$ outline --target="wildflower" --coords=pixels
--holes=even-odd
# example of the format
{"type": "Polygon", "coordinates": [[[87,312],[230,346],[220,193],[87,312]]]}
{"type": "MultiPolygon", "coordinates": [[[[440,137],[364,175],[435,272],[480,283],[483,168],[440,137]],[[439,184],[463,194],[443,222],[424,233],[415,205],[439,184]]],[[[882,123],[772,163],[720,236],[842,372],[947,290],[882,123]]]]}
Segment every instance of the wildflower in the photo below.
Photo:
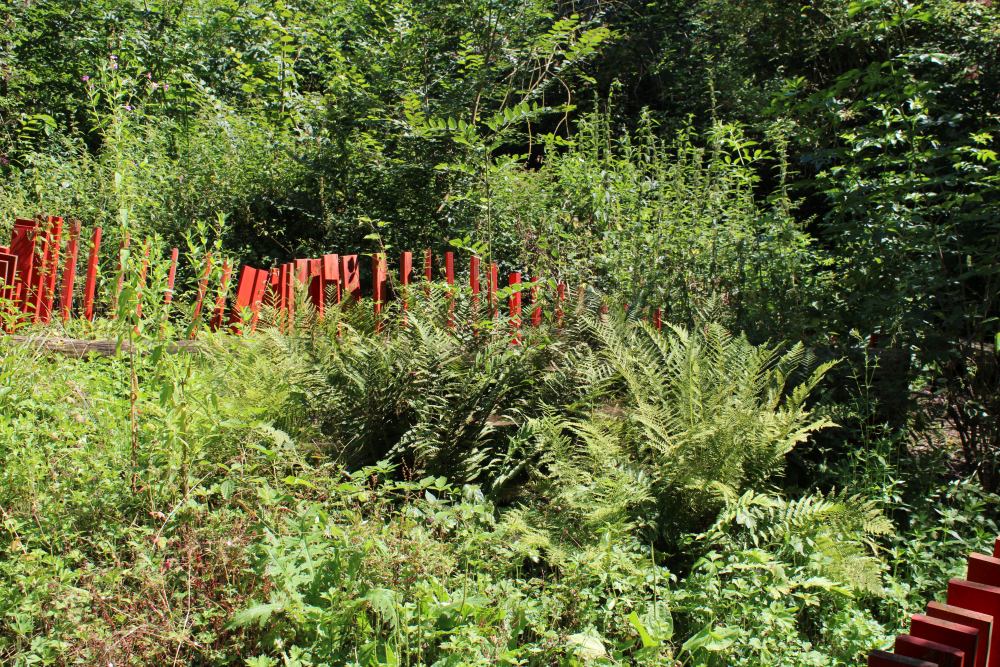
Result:
{"type": "Polygon", "coordinates": [[[163,83],[163,90],[166,91],[169,89],[169,84],[167,83],[163,83]]]}
{"type": "Polygon", "coordinates": [[[88,75],[83,75],[81,78],[82,82],[86,82],[90,80],[90,76],[88,75]]]}
{"type": "Polygon", "coordinates": [[[127,104],[125,105],[124,106],[125,110],[130,111],[134,110],[133,109],[132,105],[127,104]]]}

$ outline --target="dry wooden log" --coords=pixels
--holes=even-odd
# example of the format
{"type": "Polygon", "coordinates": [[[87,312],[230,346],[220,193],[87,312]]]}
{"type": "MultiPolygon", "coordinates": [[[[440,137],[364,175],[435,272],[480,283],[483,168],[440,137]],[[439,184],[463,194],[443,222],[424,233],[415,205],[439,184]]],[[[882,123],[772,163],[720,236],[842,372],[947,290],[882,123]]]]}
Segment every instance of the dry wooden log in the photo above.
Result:
{"type": "MultiPolygon", "coordinates": [[[[12,335],[4,338],[14,344],[32,347],[42,352],[81,358],[93,354],[99,356],[115,356],[119,354],[126,354],[130,352],[131,346],[128,341],[119,342],[115,340],[98,340],[12,335]]],[[[171,354],[182,352],[193,352],[199,350],[199,341],[193,340],[182,340],[166,344],[164,351],[171,354]]],[[[147,353],[154,349],[150,346],[141,346],[141,353],[147,353]]]]}

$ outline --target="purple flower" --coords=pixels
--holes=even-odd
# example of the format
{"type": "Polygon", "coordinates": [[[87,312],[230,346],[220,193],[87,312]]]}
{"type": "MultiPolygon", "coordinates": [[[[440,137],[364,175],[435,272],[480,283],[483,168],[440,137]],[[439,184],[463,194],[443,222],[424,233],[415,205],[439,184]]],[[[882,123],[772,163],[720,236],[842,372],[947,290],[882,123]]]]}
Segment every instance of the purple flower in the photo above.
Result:
{"type": "Polygon", "coordinates": [[[167,83],[163,83],[163,90],[166,91],[169,89],[169,84],[167,83]]]}
{"type": "Polygon", "coordinates": [[[9,160],[6,156],[2,155],[0,155],[0,165],[5,166],[9,165],[10,161],[9,160]]]}
{"type": "Polygon", "coordinates": [[[83,75],[81,78],[82,81],[86,82],[90,80],[90,76],[88,75],[83,75]]]}
{"type": "Polygon", "coordinates": [[[132,105],[127,104],[125,105],[124,106],[125,110],[130,111],[134,110],[133,109],[132,105]]]}

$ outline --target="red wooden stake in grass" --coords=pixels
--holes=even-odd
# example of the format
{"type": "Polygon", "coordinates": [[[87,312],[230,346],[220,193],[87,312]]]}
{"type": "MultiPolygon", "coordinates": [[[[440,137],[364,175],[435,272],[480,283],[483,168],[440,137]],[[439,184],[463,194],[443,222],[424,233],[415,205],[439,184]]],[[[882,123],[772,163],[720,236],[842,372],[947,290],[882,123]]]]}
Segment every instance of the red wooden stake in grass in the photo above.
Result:
{"type": "Polygon", "coordinates": [[[60,311],[62,323],[66,323],[69,319],[71,314],[79,250],[79,241],[81,229],[80,221],[75,220],[70,223],[70,239],[67,249],[67,253],[62,282],[62,291],[60,297],[60,311]]]}
{"type": "Polygon", "coordinates": [[[927,616],[975,628],[979,631],[978,641],[976,653],[976,667],[986,667],[989,649],[989,642],[992,631],[993,617],[984,614],[937,602],[930,602],[927,606],[927,616]]]}
{"type": "Polygon", "coordinates": [[[178,248],[175,247],[171,249],[170,261],[170,265],[168,270],[167,283],[164,296],[164,302],[167,306],[173,301],[174,289],[179,252],[178,248]]]}
{"type": "Polygon", "coordinates": [[[413,254],[409,251],[405,251],[401,253],[400,262],[400,282],[402,293],[402,308],[404,311],[408,309],[408,288],[411,283],[413,271],[413,264],[412,266],[413,254]]]}
{"type": "Polygon", "coordinates": [[[308,287],[308,293],[317,315],[317,319],[322,319],[324,314],[325,306],[325,284],[323,272],[323,260],[318,258],[309,260],[308,287]]]}
{"type": "Polygon", "coordinates": [[[48,324],[51,320],[51,316],[59,274],[59,262],[61,251],[61,237],[63,225],[63,218],[54,216],[49,216],[48,257],[45,263],[45,273],[44,282],[41,286],[42,297],[40,304],[41,322],[48,324]]]}
{"type": "MultiPolygon", "coordinates": [[[[341,283],[340,260],[338,254],[327,254],[322,256],[324,289],[330,289],[330,303],[334,303],[339,304],[341,300],[341,283]]],[[[327,302],[327,294],[325,290],[324,295],[324,302],[327,302]]]]}
{"type": "Polygon", "coordinates": [[[341,257],[342,263],[342,279],[344,286],[344,297],[350,296],[352,300],[359,301],[362,297],[358,257],[357,255],[345,255],[341,257]]]}
{"type": "Polygon", "coordinates": [[[557,326],[561,327],[563,322],[564,312],[563,305],[566,299],[566,284],[560,281],[557,285],[557,301],[555,310],[557,326]]]}
{"type": "Polygon", "coordinates": [[[99,253],[101,245],[102,227],[96,227],[92,235],[87,267],[87,271],[84,289],[84,316],[88,321],[92,321],[94,317],[94,304],[99,253]]]}
{"type": "Polygon", "coordinates": [[[7,331],[8,327],[7,318],[13,316],[17,311],[16,299],[18,295],[17,282],[17,255],[7,252],[5,247],[0,254],[0,331],[7,331]]]}
{"type": "Polygon", "coordinates": [[[910,635],[916,637],[945,644],[957,648],[965,653],[965,667],[975,667],[981,664],[977,652],[979,640],[979,632],[976,628],[939,619],[920,614],[916,614],[911,617],[910,635]]]}
{"type": "Polygon", "coordinates": [[[480,259],[474,255],[470,260],[470,279],[471,301],[472,311],[474,319],[478,317],[478,312],[480,288],[480,259]]]}
{"type": "Polygon", "coordinates": [[[385,301],[385,286],[387,278],[387,264],[385,258],[382,254],[377,253],[373,255],[373,266],[372,271],[374,308],[374,312],[377,322],[377,330],[381,331],[382,327],[381,316],[383,302],[385,301]]]}
{"type": "Polygon", "coordinates": [[[232,307],[229,320],[229,324],[233,333],[239,333],[238,325],[242,323],[244,310],[250,307],[251,305],[257,281],[258,270],[247,265],[242,265],[237,276],[237,284],[235,298],[235,302],[232,307]]]}
{"type": "Polygon", "coordinates": [[[948,584],[947,599],[948,604],[991,616],[995,619],[990,640],[991,649],[987,663],[988,667],[1000,667],[1000,625],[997,621],[1000,617],[1000,588],[958,579],[951,579],[948,584]]]}
{"type": "Polygon", "coordinates": [[[660,308],[654,309],[653,320],[653,325],[657,331],[662,331],[662,312],[660,308]]]}
{"type": "Polygon", "coordinates": [[[208,282],[212,267],[212,258],[211,253],[207,253],[205,257],[205,263],[202,275],[199,281],[195,304],[189,329],[189,338],[195,338],[197,333],[198,323],[202,310],[204,299],[207,292],[208,282]]]}
{"type": "Polygon", "coordinates": [[[894,648],[896,654],[920,660],[925,660],[942,667],[972,667],[965,665],[965,654],[960,649],[936,642],[908,635],[900,635],[896,637],[894,648]]]}
{"type": "Polygon", "coordinates": [[[263,270],[258,270],[254,286],[253,295],[251,299],[251,310],[252,314],[251,325],[251,331],[255,331],[259,317],[261,305],[263,304],[269,287],[271,283],[273,271],[263,270]]]}
{"type": "Polygon", "coordinates": [[[519,288],[521,283],[521,272],[512,272],[509,277],[509,284],[512,290],[509,300],[509,312],[511,324],[515,332],[512,340],[512,344],[520,344],[521,340],[521,333],[520,335],[522,306],[521,299],[521,292],[519,288]]]}
{"type": "Polygon", "coordinates": [[[229,282],[231,277],[232,269],[231,265],[227,259],[223,263],[223,267],[219,290],[216,297],[214,311],[210,326],[213,331],[218,330],[222,325],[222,321],[225,310],[226,301],[228,294],[229,282]]]}
{"type": "Polygon", "coordinates": [[[31,314],[31,322],[38,323],[41,318],[44,299],[44,290],[47,283],[47,272],[49,268],[52,220],[50,218],[45,224],[45,230],[41,237],[41,247],[35,259],[34,275],[29,286],[30,295],[28,308],[31,314]]]}

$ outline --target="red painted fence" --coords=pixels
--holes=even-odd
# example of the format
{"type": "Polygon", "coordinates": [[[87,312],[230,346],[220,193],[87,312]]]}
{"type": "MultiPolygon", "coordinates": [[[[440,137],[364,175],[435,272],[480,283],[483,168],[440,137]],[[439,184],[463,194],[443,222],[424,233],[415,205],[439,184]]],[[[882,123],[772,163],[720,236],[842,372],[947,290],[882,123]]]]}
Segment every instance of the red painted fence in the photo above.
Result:
{"type": "MultiPolygon", "coordinates": [[[[54,311],[64,323],[75,315],[92,321],[100,309],[113,319],[118,316],[118,303],[128,268],[121,263],[132,242],[127,233],[122,236],[112,263],[116,266],[107,306],[101,309],[97,296],[102,236],[102,228],[94,228],[87,244],[78,221],[70,221],[68,238],[63,239],[63,218],[51,216],[44,220],[17,219],[9,246],[0,246],[0,322],[7,331],[28,323],[49,323],[54,311]],[[84,256],[86,262],[82,293],[76,302],[78,263],[84,256]],[[74,303],[80,303],[80,312],[74,312],[74,303]]],[[[279,309],[288,328],[293,324],[296,294],[304,293],[322,320],[329,307],[349,304],[362,299],[361,261],[358,254],[325,254],[319,258],[297,258],[278,267],[260,268],[244,265],[235,271],[228,261],[214,261],[210,253],[190,272],[198,277],[187,336],[196,337],[202,322],[214,331],[225,326],[235,333],[257,327],[262,304],[279,309]],[[235,289],[230,283],[235,272],[235,289]]],[[[398,298],[405,313],[415,295],[413,284],[423,281],[425,295],[434,277],[434,256],[430,248],[418,253],[404,251],[399,258],[397,277],[391,273],[388,259],[382,254],[373,254],[370,295],[379,331],[384,305],[392,298],[398,298]],[[415,265],[419,256],[422,266],[415,265]]],[[[515,344],[520,343],[522,325],[540,326],[543,318],[542,281],[536,276],[522,284],[522,272],[511,272],[506,281],[512,288],[507,305],[515,344]],[[522,320],[522,289],[529,302],[530,316],[522,320]]],[[[501,304],[498,298],[500,275],[496,262],[484,264],[475,255],[469,261],[469,284],[473,317],[499,317],[501,304]],[[481,305],[483,280],[485,280],[485,303],[481,305]]],[[[455,253],[444,252],[442,270],[447,289],[448,325],[455,326],[455,253]]],[[[134,250],[142,253],[138,275],[136,316],[142,317],[141,301],[150,269],[151,242],[147,239],[134,250]]],[[[178,248],[171,248],[163,304],[172,304],[179,257],[178,248]]],[[[553,317],[561,324],[567,285],[556,284],[553,317]]],[[[649,312],[652,323],[661,328],[660,309],[649,312]]]]}
{"type": "Polygon", "coordinates": [[[874,651],[869,654],[867,664],[871,667],[1000,667],[1000,537],[997,537],[992,556],[976,554],[969,555],[966,579],[953,579],[947,583],[947,603],[930,602],[927,606],[925,614],[913,614],[909,632],[897,637],[892,652],[874,651]]]}

